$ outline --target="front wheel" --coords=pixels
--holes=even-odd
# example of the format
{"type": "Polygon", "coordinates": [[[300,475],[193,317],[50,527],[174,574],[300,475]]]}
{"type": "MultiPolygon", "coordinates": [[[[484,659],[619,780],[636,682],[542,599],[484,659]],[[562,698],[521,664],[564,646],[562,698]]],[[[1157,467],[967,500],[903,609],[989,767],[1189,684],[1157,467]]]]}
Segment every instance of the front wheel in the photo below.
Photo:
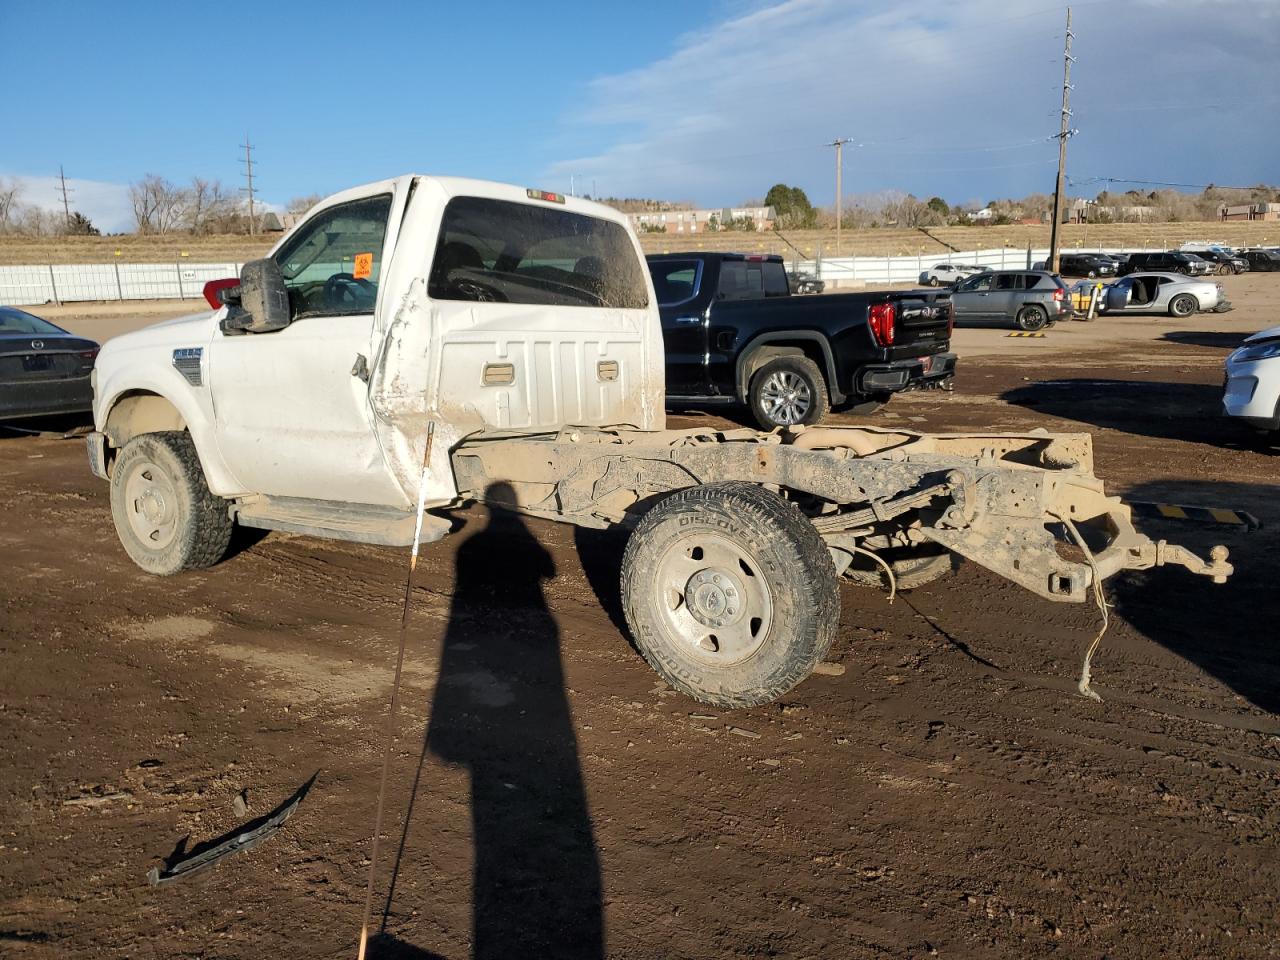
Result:
{"type": "Polygon", "coordinates": [[[749,400],[753,414],[762,428],[769,430],[782,426],[811,425],[820,422],[830,410],[830,401],[825,381],[817,365],[805,356],[783,356],[768,362],[755,373],[750,382],[749,400]]]}
{"type": "Polygon", "coordinates": [[[743,481],[694,486],[668,495],[644,516],[629,538],[622,563],[621,590],[626,620],[640,654],[669,684],[697,700],[729,709],[772,702],[805,680],[827,652],[838,628],[839,600],[835,568],[826,545],[808,519],[779,495],[743,481]]]}
{"type": "Polygon", "coordinates": [[[172,575],[184,570],[211,566],[224,556],[230,541],[233,526],[224,501],[210,492],[194,444],[187,432],[163,432],[138,435],[124,446],[115,461],[111,475],[110,500],[113,520],[121,543],[132,560],[145,571],[158,575],[172,575]]]}
{"type": "Polygon", "coordinates": [[[1169,311],[1172,316],[1178,318],[1184,318],[1190,316],[1196,312],[1198,308],[1198,303],[1194,297],[1188,294],[1179,294],[1170,302],[1169,311]]]}
{"type": "Polygon", "coordinates": [[[1231,264],[1220,264],[1216,269],[1216,274],[1220,276],[1227,276],[1235,272],[1231,264]]]}
{"type": "Polygon", "coordinates": [[[1048,316],[1043,307],[1032,305],[1021,308],[1016,316],[1016,321],[1019,328],[1024,331],[1031,332],[1039,331],[1048,324],[1048,316]]]}

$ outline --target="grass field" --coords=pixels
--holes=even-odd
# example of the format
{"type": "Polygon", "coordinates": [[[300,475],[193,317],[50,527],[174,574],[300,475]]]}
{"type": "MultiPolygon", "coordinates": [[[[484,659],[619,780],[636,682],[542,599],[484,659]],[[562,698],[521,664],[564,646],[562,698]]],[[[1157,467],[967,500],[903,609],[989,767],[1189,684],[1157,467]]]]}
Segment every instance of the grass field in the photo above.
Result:
{"type": "MultiPolygon", "coordinates": [[[[264,236],[161,237],[145,236],[44,238],[0,237],[0,266],[55,263],[242,262],[264,255],[280,234],[264,236]]],[[[1007,246],[1018,248],[1048,246],[1049,226],[1014,225],[1002,227],[931,227],[929,236],[917,230],[892,228],[843,231],[841,251],[844,255],[898,256],[946,252],[948,245],[962,251],[1007,246]]],[[[1176,246],[1188,241],[1219,241],[1238,246],[1280,244],[1280,223],[1260,221],[1227,223],[1211,221],[1155,224],[1064,225],[1063,248],[1107,246],[1112,248],[1176,246]]],[[[646,252],[705,250],[777,253],[789,258],[798,254],[775,233],[724,232],[698,235],[642,234],[641,243],[646,252]]],[[[808,257],[837,255],[835,230],[785,231],[786,237],[808,257]]]]}

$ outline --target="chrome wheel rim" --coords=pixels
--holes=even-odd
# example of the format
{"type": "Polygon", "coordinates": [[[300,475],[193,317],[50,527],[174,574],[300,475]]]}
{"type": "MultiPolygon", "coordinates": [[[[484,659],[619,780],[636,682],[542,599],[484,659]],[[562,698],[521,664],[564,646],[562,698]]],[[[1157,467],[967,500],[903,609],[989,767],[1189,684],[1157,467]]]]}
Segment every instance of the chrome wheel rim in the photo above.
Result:
{"type": "Polygon", "coordinates": [[[812,407],[812,392],[807,382],[800,375],[787,371],[777,371],[768,376],[761,388],[761,402],[764,412],[769,420],[780,425],[793,425],[801,422],[812,407]]]}
{"type": "Polygon", "coordinates": [[[150,549],[162,550],[169,546],[176,537],[178,521],[178,496],[176,488],[167,473],[152,461],[142,460],[131,465],[123,484],[125,513],[130,529],[138,540],[150,549]]]}
{"type": "Polygon", "coordinates": [[[739,663],[757,654],[769,634],[773,613],[772,597],[760,566],[747,552],[722,535],[697,533],[682,538],[665,551],[657,565],[660,610],[668,630],[684,645],[687,655],[709,666],[726,666],[739,663]]]}

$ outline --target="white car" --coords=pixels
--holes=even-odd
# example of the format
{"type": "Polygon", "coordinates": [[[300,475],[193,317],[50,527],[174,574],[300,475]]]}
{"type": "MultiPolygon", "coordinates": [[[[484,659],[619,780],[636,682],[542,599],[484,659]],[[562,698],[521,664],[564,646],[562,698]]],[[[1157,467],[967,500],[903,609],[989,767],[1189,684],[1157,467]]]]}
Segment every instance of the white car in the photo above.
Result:
{"type": "Polygon", "coordinates": [[[919,281],[922,285],[935,286],[956,284],[971,276],[984,272],[988,272],[991,268],[973,265],[942,263],[931,267],[921,273],[919,281]]]}
{"type": "Polygon", "coordinates": [[[1253,427],[1270,432],[1280,431],[1280,325],[1252,335],[1226,358],[1226,381],[1223,403],[1224,415],[1240,418],[1253,427]]]}

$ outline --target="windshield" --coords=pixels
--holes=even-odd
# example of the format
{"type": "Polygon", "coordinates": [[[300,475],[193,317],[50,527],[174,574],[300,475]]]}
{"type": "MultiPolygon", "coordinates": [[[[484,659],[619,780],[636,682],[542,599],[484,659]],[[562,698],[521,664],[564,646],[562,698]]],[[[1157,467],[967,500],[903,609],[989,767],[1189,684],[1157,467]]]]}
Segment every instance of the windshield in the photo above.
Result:
{"type": "Polygon", "coordinates": [[[50,336],[66,334],[64,330],[40,318],[20,310],[9,307],[0,307],[0,335],[8,334],[21,336],[26,335],[50,336]]]}
{"type": "Polygon", "coordinates": [[[648,290],[635,248],[626,229],[616,222],[556,208],[477,197],[455,197],[446,207],[430,275],[429,293],[434,299],[488,301],[565,306],[597,306],[632,309],[649,306],[648,290]]]}

